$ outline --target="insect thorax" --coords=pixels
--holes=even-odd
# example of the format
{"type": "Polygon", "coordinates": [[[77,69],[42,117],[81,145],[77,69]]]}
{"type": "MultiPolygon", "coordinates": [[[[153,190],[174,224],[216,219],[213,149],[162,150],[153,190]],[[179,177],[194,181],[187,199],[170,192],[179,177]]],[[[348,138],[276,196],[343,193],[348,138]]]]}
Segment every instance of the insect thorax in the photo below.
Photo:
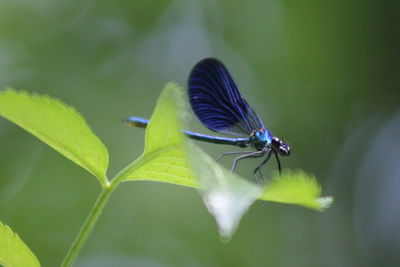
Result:
{"type": "Polygon", "coordinates": [[[270,132],[266,129],[261,129],[257,131],[256,130],[252,132],[249,139],[249,143],[255,148],[258,150],[262,150],[266,147],[270,146],[272,141],[272,136],[270,132]]]}

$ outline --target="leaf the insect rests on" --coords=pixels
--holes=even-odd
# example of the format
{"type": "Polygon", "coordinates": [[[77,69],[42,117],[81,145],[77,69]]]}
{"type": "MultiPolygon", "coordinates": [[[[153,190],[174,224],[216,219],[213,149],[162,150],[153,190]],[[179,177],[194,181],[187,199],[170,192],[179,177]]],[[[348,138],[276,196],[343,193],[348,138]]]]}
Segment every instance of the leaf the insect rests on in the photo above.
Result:
{"type": "Polygon", "coordinates": [[[255,200],[259,199],[290,204],[294,204],[314,209],[321,210],[332,200],[328,198],[320,198],[321,190],[315,179],[302,172],[285,172],[282,177],[272,179],[265,187],[255,184],[232,173],[218,163],[184,136],[181,129],[188,129],[184,119],[186,112],[182,91],[180,87],[173,83],[168,83],[162,93],[145,133],[145,150],[141,157],[120,173],[119,178],[124,181],[143,180],[163,182],[197,188],[201,194],[204,202],[211,214],[215,217],[221,236],[226,239],[230,238],[239,224],[241,218],[255,200]]]}
{"type": "Polygon", "coordinates": [[[41,265],[38,260],[31,250],[26,246],[24,242],[20,239],[18,235],[11,230],[8,226],[0,222],[0,265],[8,267],[17,267],[21,266],[28,267],[37,267],[41,265]]]}
{"type": "Polygon", "coordinates": [[[29,132],[69,159],[96,176],[104,187],[107,183],[106,173],[108,166],[108,151],[101,141],[91,130],[82,116],[73,108],[65,104],[58,100],[45,95],[31,94],[24,91],[17,91],[10,88],[0,92],[0,115],[29,132]]]}
{"type": "Polygon", "coordinates": [[[143,155],[126,169],[122,175],[125,180],[147,180],[171,183],[198,188],[209,211],[216,219],[222,237],[229,238],[235,231],[243,214],[248,208],[262,193],[261,188],[231,173],[217,163],[207,154],[190,141],[186,139],[181,130],[187,128],[183,118],[186,112],[182,89],[175,84],[168,83],[158,101],[154,113],[146,130],[145,141],[145,149],[143,155]]]}
{"type": "Polygon", "coordinates": [[[121,179],[125,181],[132,180],[143,180],[156,181],[170,183],[192,187],[198,187],[198,183],[194,178],[188,164],[186,147],[186,139],[181,130],[183,126],[182,117],[184,114],[182,90],[179,86],[172,82],[167,84],[157,102],[157,104],[145,133],[145,148],[143,153],[140,158],[127,167],[120,175],[121,179]]]}

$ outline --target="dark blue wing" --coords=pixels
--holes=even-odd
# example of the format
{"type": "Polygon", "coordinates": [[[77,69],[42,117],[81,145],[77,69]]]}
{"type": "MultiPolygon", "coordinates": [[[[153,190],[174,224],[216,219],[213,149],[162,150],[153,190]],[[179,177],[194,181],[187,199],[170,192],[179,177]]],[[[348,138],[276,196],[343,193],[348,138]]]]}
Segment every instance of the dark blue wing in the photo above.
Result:
{"type": "Polygon", "coordinates": [[[228,71],[220,61],[211,58],[207,58],[197,63],[193,68],[190,74],[188,84],[188,90],[189,98],[192,109],[200,121],[208,128],[218,132],[235,135],[248,136],[254,130],[258,130],[265,127],[260,119],[243,98],[238,88],[231,77],[228,71]]]}

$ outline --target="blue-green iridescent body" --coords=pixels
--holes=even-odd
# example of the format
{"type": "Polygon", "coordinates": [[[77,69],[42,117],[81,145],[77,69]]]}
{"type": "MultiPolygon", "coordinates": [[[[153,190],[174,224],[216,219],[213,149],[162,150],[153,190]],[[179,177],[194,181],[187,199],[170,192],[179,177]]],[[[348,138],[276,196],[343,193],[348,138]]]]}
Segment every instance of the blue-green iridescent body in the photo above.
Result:
{"type": "MultiPolygon", "coordinates": [[[[189,138],[200,141],[217,144],[223,144],[237,146],[242,147],[246,147],[250,145],[258,150],[262,150],[270,146],[271,146],[273,137],[270,132],[266,129],[260,129],[262,130],[255,131],[247,138],[236,138],[220,137],[202,134],[185,130],[183,131],[189,138]]],[[[124,121],[134,126],[144,128],[149,124],[149,120],[143,118],[137,117],[129,117],[124,121]]]]}
{"type": "Polygon", "coordinates": [[[262,150],[265,148],[270,146],[272,142],[273,137],[270,132],[266,129],[260,129],[262,130],[255,131],[250,135],[249,140],[249,144],[251,145],[258,150],[262,150]]]}

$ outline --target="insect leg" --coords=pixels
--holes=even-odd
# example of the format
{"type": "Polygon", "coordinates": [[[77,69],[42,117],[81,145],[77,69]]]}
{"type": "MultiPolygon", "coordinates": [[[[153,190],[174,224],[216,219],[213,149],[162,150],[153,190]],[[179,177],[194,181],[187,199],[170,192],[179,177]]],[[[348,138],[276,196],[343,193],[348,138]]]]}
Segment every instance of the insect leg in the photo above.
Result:
{"type": "Polygon", "coordinates": [[[259,172],[261,175],[264,180],[265,178],[265,177],[263,173],[261,168],[260,167],[259,172]]]}
{"type": "Polygon", "coordinates": [[[238,157],[234,159],[231,169],[231,172],[233,172],[236,166],[238,161],[242,159],[248,158],[259,157],[263,156],[265,153],[266,152],[262,150],[260,151],[256,151],[248,153],[244,155],[238,157]]]}
{"type": "Polygon", "coordinates": [[[216,158],[216,161],[220,160],[221,158],[228,155],[243,154],[248,154],[253,152],[255,151],[237,151],[233,152],[226,152],[222,154],[216,158]]]}
{"type": "Polygon", "coordinates": [[[280,175],[282,171],[281,167],[281,164],[277,153],[278,152],[274,151],[275,159],[276,157],[279,173],[280,175]]]}
{"type": "Polygon", "coordinates": [[[258,176],[257,173],[254,173],[254,175],[258,184],[261,184],[261,180],[262,180],[266,179],[264,178],[264,174],[262,172],[260,168],[258,171],[260,173],[261,177],[258,176]]]}
{"type": "Polygon", "coordinates": [[[261,170],[261,167],[267,163],[271,156],[272,150],[270,150],[267,155],[265,159],[257,166],[253,172],[253,175],[255,175],[257,182],[258,180],[257,174],[256,176],[257,171],[261,173],[262,179],[266,179],[265,178],[261,170]]]}

